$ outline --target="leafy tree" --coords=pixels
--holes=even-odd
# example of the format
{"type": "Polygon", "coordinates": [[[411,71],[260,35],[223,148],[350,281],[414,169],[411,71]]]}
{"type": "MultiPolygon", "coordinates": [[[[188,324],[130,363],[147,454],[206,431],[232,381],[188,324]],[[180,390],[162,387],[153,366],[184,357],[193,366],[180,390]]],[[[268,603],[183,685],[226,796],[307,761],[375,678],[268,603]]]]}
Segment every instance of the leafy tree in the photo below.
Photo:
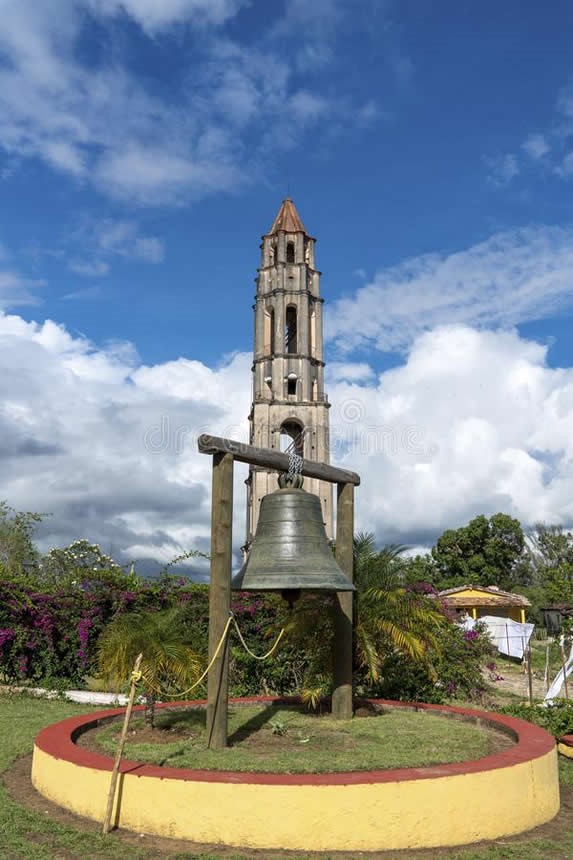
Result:
{"type": "Polygon", "coordinates": [[[13,575],[19,574],[36,565],[38,558],[38,552],[33,543],[32,539],[36,526],[43,519],[43,515],[38,513],[17,511],[4,501],[0,501],[0,569],[4,574],[13,575]]]}
{"type": "Polygon", "coordinates": [[[432,549],[432,555],[441,578],[440,586],[464,584],[496,585],[505,589],[511,588],[515,582],[513,573],[517,563],[524,551],[525,541],[523,530],[518,520],[502,513],[497,513],[488,519],[483,515],[477,516],[464,527],[445,531],[432,549]]]}
{"type": "Polygon", "coordinates": [[[99,546],[84,539],[79,539],[65,547],[52,549],[40,559],[40,574],[43,580],[55,580],[63,584],[64,582],[77,585],[88,582],[101,582],[109,585],[113,583],[127,587],[136,587],[138,580],[132,568],[129,574],[116,562],[110,557],[103,553],[99,546]]]}
{"type": "Polygon", "coordinates": [[[425,554],[401,559],[401,564],[403,580],[407,584],[411,584],[423,582],[433,584],[437,582],[439,578],[439,573],[435,562],[431,554],[425,554]]]}
{"type": "Polygon", "coordinates": [[[201,665],[198,655],[189,643],[178,607],[156,612],[131,612],[117,617],[104,629],[98,644],[98,665],[100,677],[106,682],[120,688],[128,682],[137,654],[143,653],[141,669],[145,701],[145,722],[150,729],[154,728],[155,703],[158,692],[174,695],[180,693],[195,682],[200,675],[201,665]]]}
{"type": "Polygon", "coordinates": [[[556,603],[573,603],[573,536],[570,532],[564,531],[561,526],[551,526],[539,523],[535,526],[533,530],[528,536],[528,556],[534,581],[543,590],[545,602],[556,603]]]}

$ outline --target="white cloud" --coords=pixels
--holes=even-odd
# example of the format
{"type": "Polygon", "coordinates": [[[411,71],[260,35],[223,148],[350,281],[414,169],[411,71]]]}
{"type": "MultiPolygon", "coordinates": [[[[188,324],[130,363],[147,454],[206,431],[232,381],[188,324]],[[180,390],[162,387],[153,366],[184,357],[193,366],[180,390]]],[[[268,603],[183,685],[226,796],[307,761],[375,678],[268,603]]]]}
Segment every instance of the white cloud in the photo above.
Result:
{"type": "MultiPolygon", "coordinates": [[[[204,429],[246,439],[245,409],[250,391],[250,356],[237,355],[215,371],[196,361],[181,360],[150,368],[140,366],[132,347],[121,343],[98,349],[84,339],[71,336],[63,327],[49,321],[44,324],[27,323],[18,316],[0,316],[0,446],[4,494],[15,507],[53,513],[44,526],[44,542],[62,544],[83,536],[101,543],[102,547],[128,560],[132,554],[165,560],[191,546],[208,547],[211,458],[197,454],[196,437],[204,429]]],[[[237,523],[243,524],[245,474],[237,469],[237,523]]]]}
{"type": "Polygon", "coordinates": [[[505,188],[515,178],[529,169],[543,170],[545,176],[549,174],[567,180],[573,175],[573,154],[568,152],[573,134],[573,83],[569,82],[566,86],[562,87],[557,96],[554,114],[544,131],[529,134],[521,144],[518,151],[493,158],[487,156],[484,160],[490,171],[489,181],[494,185],[505,188]]]}
{"type": "Polygon", "coordinates": [[[96,220],[86,217],[80,225],[66,240],[68,246],[81,251],[81,255],[74,256],[68,263],[69,269],[83,277],[98,278],[105,277],[109,271],[111,262],[118,259],[129,260],[151,264],[160,264],[166,256],[164,242],[157,236],[142,234],[139,226],[135,221],[107,218],[96,220]]]}
{"type": "Polygon", "coordinates": [[[477,514],[503,511],[518,517],[526,526],[541,520],[573,526],[573,369],[550,369],[546,363],[546,348],[510,332],[483,332],[460,325],[439,328],[417,337],[404,365],[381,374],[376,385],[339,384],[329,389],[334,451],[339,453],[342,464],[361,473],[364,479],[357,493],[359,527],[375,530],[380,539],[428,545],[446,528],[461,525],[477,514]]]}
{"type": "Polygon", "coordinates": [[[97,299],[101,298],[103,294],[100,285],[83,289],[75,290],[63,295],[61,299],[65,301],[70,301],[81,300],[79,301],[97,299]]]}
{"type": "Polygon", "coordinates": [[[522,147],[533,160],[538,160],[542,158],[550,152],[550,147],[545,136],[541,134],[531,134],[522,145],[522,147]]]}
{"type": "Polygon", "coordinates": [[[482,326],[511,326],[525,321],[547,317],[571,305],[573,276],[573,228],[540,227],[495,234],[488,239],[466,250],[447,254],[429,254],[414,258],[378,273],[371,283],[355,291],[353,295],[335,302],[326,318],[326,333],[344,353],[364,344],[374,344],[381,350],[403,349],[421,332],[445,323],[466,323],[482,326]]]}
{"type": "MultiPolygon", "coordinates": [[[[130,345],[116,343],[100,349],[51,321],[39,326],[15,316],[0,316],[0,456],[2,460],[2,494],[15,507],[53,513],[43,526],[43,545],[64,544],[80,536],[94,540],[121,559],[154,558],[163,563],[187,547],[209,549],[211,459],[196,452],[196,435],[205,432],[247,440],[246,416],[250,397],[250,354],[236,354],[214,369],[190,358],[143,367],[130,345]]],[[[545,348],[512,332],[482,332],[460,325],[440,328],[417,337],[404,364],[375,378],[363,364],[332,367],[330,389],[333,460],[363,475],[357,494],[357,529],[375,529],[379,540],[428,545],[444,528],[460,525],[477,513],[503,510],[520,518],[525,525],[541,520],[573,525],[573,369],[549,369],[545,348]]],[[[245,468],[237,467],[235,493],[235,532],[236,562],[244,536],[245,468]]]]}
{"type": "Polygon", "coordinates": [[[342,381],[357,382],[371,381],[374,376],[374,371],[368,364],[364,363],[340,362],[330,362],[326,369],[328,382],[337,382],[342,381]]]}
{"type": "Polygon", "coordinates": [[[561,162],[554,167],[554,173],[562,178],[570,178],[573,174],[573,152],[569,152],[562,158],[561,162]]]}
{"type": "Polygon", "coordinates": [[[85,260],[71,260],[68,267],[75,273],[85,277],[97,277],[95,278],[105,277],[109,271],[109,266],[107,263],[100,260],[89,261],[85,260]]]}
{"type": "Polygon", "coordinates": [[[192,20],[195,26],[202,24],[222,24],[229,18],[233,17],[242,6],[246,5],[246,0],[84,0],[85,4],[95,12],[106,15],[114,16],[122,13],[129,16],[148,32],[153,33],[166,27],[192,20]]]}
{"type": "MultiPolygon", "coordinates": [[[[303,88],[296,81],[296,61],[279,37],[277,26],[294,14],[314,23],[289,34],[300,52],[329,40],[342,18],[332,13],[327,35],[318,23],[326,18],[321,11],[339,4],[319,3],[309,18],[303,4],[292,3],[247,43],[224,37],[224,26],[246,5],[238,0],[53,0],[48,5],[31,0],[3,0],[0,34],[0,146],[9,157],[21,159],[36,158],[83,184],[92,184],[105,195],[141,205],[179,204],[213,192],[230,191],[261,172],[263,160],[300,142],[307,129],[331,113],[346,118],[349,112],[375,116],[374,104],[354,109],[352,100],[339,93],[331,98],[328,82],[306,80],[303,88]],[[189,65],[182,66],[176,84],[170,83],[169,97],[160,96],[161,76],[150,85],[129,70],[129,53],[122,51],[122,40],[114,41],[113,63],[105,53],[86,64],[78,47],[91,23],[90,15],[110,31],[111,41],[118,16],[127,15],[150,36],[149,49],[180,49],[184,38],[189,65]]],[[[337,56],[327,51],[327,62],[337,62],[337,56]]]]}
{"type": "MultiPolygon", "coordinates": [[[[0,309],[4,309],[27,305],[36,304],[38,300],[37,290],[45,285],[45,281],[41,279],[33,279],[27,278],[12,270],[0,268],[0,309]]],[[[2,253],[0,253],[0,260],[2,260],[2,253]]]]}
{"type": "Polygon", "coordinates": [[[159,263],[163,261],[165,254],[164,242],[156,236],[146,236],[140,234],[138,225],[132,221],[124,220],[104,219],[94,223],[90,231],[95,245],[99,252],[106,255],[135,259],[151,263],[159,263]]]}
{"type": "Polygon", "coordinates": [[[232,190],[240,180],[240,172],[230,163],[224,164],[225,155],[221,152],[221,161],[208,157],[195,159],[189,156],[166,152],[161,149],[154,150],[146,145],[132,144],[120,151],[111,150],[103,156],[96,168],[96,179],[101,188],[112,197],[145,205],[155,202],[176,203],[188,202],[191,197],[197,197],[216,191],[232,190]]]}
{"type": "Polygon", "coordinates": [[[514,154],[508,153],[501,156],[485,159],[490,171],[489,178],[491,183],[496,186],[503,187],[507,185],[520,173],[520,169],[517,158],[514,154]]]}
{"type": "Polygon", "coordinates": [[[163,261],[165,253],[164,243],[157,237],[138,237],[135,241],[133,249],[133,254],[135,258],[148,263],[159,263],[163,261]]]}

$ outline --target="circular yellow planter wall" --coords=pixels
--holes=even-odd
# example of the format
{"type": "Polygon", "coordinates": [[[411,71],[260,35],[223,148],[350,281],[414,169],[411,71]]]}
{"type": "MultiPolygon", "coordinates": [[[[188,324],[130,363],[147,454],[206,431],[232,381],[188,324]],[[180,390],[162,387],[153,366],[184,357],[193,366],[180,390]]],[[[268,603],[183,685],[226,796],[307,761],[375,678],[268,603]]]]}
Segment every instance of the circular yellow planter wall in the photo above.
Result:
{"type": "MultiPolygon", "coordinates": [[[[241,847],[312,851],[369,851],[457,845],[519,833],[549,821],[559,810],[559,794],[556,744],[551,736],[536,726],[511,717],[458,708],[378,702],[388,707],[407,707],[482,721],[513,735],[517,742],[502,752],[475,761],[423,768],[319,774],[246,773],[166,768],[123,761],[115,813],[115,824],[135,831],[202,842],[241,847]]],[[[103,820],[113,760],[77,746],[74,741],[83,731],[124,712],[120,709],[68,719],[43,730],[36,739],[31,778],[36,789],[52,801],[90,819],[103,820]]],[[[270,698],[234,700],[235,702],[271,704],[270,698]]]]}

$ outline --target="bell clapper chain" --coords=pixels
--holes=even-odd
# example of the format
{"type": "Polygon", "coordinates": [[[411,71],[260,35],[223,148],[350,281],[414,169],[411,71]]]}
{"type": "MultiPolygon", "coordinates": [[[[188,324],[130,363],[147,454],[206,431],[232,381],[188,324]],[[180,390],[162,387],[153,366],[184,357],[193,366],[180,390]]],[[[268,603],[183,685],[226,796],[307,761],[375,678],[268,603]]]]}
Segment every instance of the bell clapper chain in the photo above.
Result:
{"type": "Polygon", "coordinates": [[[289,488],[292,489],[302,489],[304,479],[302,475],[303,458],[297,454],[291,451],[289,454],[289,463],[288,472],[279,474],[278,482],[281,489],[289,488]]]}

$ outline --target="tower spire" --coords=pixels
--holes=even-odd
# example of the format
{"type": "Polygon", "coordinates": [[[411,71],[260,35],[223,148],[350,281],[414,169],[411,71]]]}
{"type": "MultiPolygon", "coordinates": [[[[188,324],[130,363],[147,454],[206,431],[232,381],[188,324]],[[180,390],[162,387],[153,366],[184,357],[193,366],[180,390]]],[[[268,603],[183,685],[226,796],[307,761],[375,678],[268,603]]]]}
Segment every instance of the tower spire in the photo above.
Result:
{"type": "Polygon", "coordinates": [[[294,203],[291,198],[287,197],[282,202],[268,235],[275,235],[280,231],[291,232],[295,233],[300,232],[306,234],[306,230],[301,220],[294,203]]]}

